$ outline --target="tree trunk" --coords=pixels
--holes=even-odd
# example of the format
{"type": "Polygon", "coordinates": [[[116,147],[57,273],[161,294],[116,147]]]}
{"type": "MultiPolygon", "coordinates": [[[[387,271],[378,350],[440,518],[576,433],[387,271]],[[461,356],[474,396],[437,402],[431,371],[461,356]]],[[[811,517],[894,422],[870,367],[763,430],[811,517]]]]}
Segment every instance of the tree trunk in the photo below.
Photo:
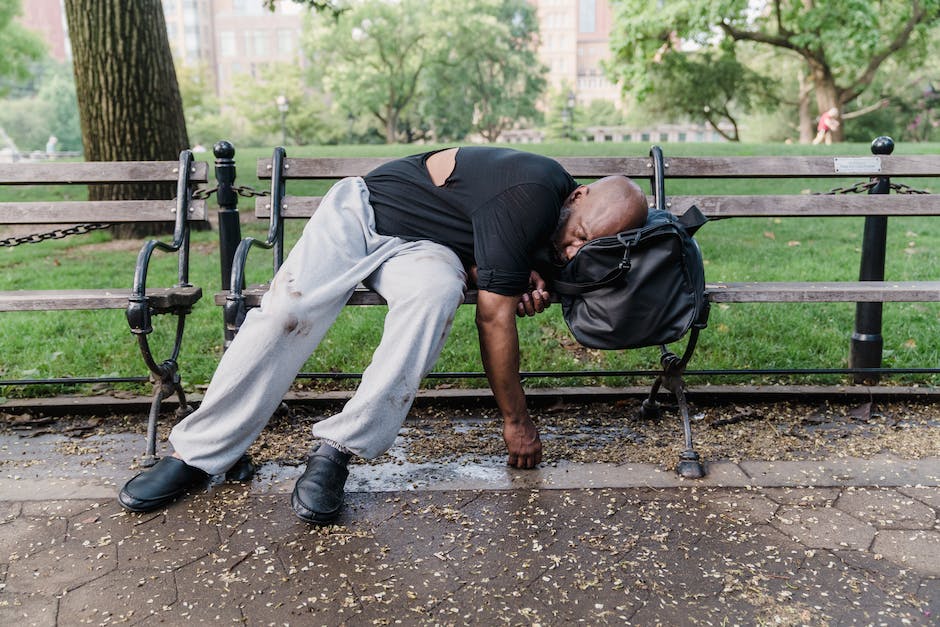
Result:
{"type": "MultiPolygon", "coordinates": [[[[161,0],[64,0],[73,55],[75,80],[85,157],[89,161],[178,160],[180,151],[189,146],[181,98],[168,40],[161,0]]],[[[90,186],[89,199],[168,199],[175,195],[175,184],[90,186]]],[[[115,228],[115,237],[140,237],[172,231],[172,221],[165,224],[123,225],[115,228]]]]}
{"type": "MultiPolygon", "coordinates": [[[[839,96],[839,90],[828,66],[811,64],[812,78],[814,84],[819,115],[835,107],[841,115],[842,107],[839,96]]],[[[832,130],[832,142],[842,142],[844,138],[844,126],[840,123],[838,127],[832,130]]]]}
{"type": "Polygon", "coordinates": [[[798,77],[799,141],[800,144],[810,144],[815,136],[816,128],[814,122],[814,118],[810,104],[810,93],[812,89],[812,85],[801,70],[798,77]]]}

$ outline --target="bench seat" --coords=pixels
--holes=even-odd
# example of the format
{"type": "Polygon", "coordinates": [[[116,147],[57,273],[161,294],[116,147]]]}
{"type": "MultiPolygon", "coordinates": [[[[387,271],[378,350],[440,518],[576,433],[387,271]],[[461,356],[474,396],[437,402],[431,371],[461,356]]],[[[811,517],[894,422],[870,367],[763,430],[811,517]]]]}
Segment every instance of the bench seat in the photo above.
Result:
{"type": "MultiPolygon", "coordinates": [[[[0,312],[29,311],[71,310],[126,309],[132,292],[126,288],[112,289],[38,290],[24,290],[0,292],[0,312]]],[[[190,308],[202,297],[202,288],[193,286],[171,288],[152,288],[146,293],[154,313],[166,313],[181,308],[190,308]]]]}

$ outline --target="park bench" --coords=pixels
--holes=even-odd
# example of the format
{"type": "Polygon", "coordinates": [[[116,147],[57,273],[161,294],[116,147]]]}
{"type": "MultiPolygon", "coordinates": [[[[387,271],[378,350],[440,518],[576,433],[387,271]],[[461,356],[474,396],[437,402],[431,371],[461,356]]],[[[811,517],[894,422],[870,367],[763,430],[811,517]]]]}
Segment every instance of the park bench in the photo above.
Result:
{"type": "MultiPolygon", "coordinates": [[[[132,284],[130,275],[117,277],[99,277],[104,287],[93,289],[74,289],[66,283],[55,289],[0,291],[0,312],[87,310],[125,310],[131,333],[135,336],[154,388],[149,418],[146,451],[142,463],[149,465],[155,460],[156,424],[162,401],[175,393],[179,400],[178,415],[186,414],[188,408],[178,372],[178,363],[185,319],[202,295],[201,288],[188,284],[190,222],[207,220],[206,200],[193,200],[195,187],[208,181],[208,164],[194,161],[189,150],[181,152],[179,161],[18,163],[0,165],[0,186],[74,186],[130,184],[164,184],[177,187],[175,200],[125,200],[10,202],[0,203],[0,224],[17,226],[60,226],[55,230],[4,239],[3,246],[10,246],[59,238],[124,223],[174,223],[172,241],[149,240],[139,250],[132,284]],[[175,338],[168,357],[160,362],[153,355],[147,335],[153,331],[152,316],[164,314],[176,316],[175,338]],[[177,256],[177,283],[171,286],[148,286],[148,273],[152,255],[157,249],[177,256]]],[[[37,338],[37,341],[54,341],[54,338],[37,338]]]]}
{"type": "MultiPolygon", "coordinates": [[[[888,216],[940,215],[940,204],[936,196],[913,193],[887,194],[890,190],[908,192],[916,190],[890,182],[890,177],[940,177],[940,156],[889,156],[893,143],[886,139],[872,145],[877,154],[870,157],[793,156],[777,157],[665,157],[661,148],[653,146],[649,157],[560,157],[556,159],[577,179],[593,179],[621,173],[635,180],[649,180],[651,205],[682,215],[694,204],[713,222],[731,218],[818,218],[826,216],[864,216],[867,220],[860,281],[707,283],[706,290],[709,303],[779,303],[858,302],[862,325],[853,340],[853,354],[859,354],[862,367],[880,348],[878,330],[864,327],[880,321],[880,312],[865,308],[887,302],[940,301],[940,281],[900,282],[882,280],[884,251],[876,245],[888,216]],[[729,181],[735,179],[817,179],[822,183],[836,178],[856,181],[848,190],[869,193],[812,195],[798,192],[781,195],[668,195],[667,184],[679,179],[729,181]]],[[[258,178],[271,181],[271,196],[256,199],[255,216],[269,223],[267,239],[244,238],[234,253],[230,289],[216,294],[215,303],[225,308],[224,317],[229,338],[236,332],[248,310],[259,305],[268,285],[244,286],[245,267],[250,249],[256,246],[273,250],[275,272],[283,259],[283,220],[309,218],[318,206],[321,197],[288,195],[286,186],[289,181],[332,179],[363,175],[389,159],[373,158],[288,158],[283,148],[276,148],[272,158],[257,161],[258,178]]],[[[694,448],[682,374],[696,346],[699,330],[692,328],[681,358],[662,346],[661,371],[642,406],[645,417],[658,416],[657,394],[662,386],[675,394],[683,423],[684,445],[676,471],[692,479],[705,474],[694,448]]],[[[348,305],[384,305],[379,295],[360,287],[349,300],[348,305]]],[[[464,304],[475,304],[476,292],[469,291],[464,304]]],[[[721,228],[710,224],[705,229],[721,228]]]]}

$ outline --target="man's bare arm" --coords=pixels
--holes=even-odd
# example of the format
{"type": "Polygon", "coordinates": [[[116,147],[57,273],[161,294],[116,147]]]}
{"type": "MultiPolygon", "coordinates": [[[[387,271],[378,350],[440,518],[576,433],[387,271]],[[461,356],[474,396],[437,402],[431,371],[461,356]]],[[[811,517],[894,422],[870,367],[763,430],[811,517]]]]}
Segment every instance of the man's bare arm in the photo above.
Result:
{"type": "Polygon", "coordinates": [[[542,448],[537,429],[528,413],[524,394],[519,375],[519,345],[515,319],[519,297],[502,295],[480,289],[478,296],[476,321],[478,329],[482,360],[493,393],[504,420],[503,434],[509,455],[508,464],[518,468],[534,468],[541,460],[542,448]]]}

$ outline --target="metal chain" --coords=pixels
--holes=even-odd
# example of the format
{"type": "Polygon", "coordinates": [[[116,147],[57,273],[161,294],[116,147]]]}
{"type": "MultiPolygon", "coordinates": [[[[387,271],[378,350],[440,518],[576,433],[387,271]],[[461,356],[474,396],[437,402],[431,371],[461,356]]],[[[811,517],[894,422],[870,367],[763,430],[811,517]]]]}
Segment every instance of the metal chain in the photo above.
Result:
{"type": "Polygon", "coordinates": [[[63,239],[72,235],[76,235],[83,234],[98,230],[110,228],[112,224],[105,224],[91,223],[89,224],[81,224],[44,233],[33,234],[0,240],[0,247],[14,247],[23,244],[39,243],[44,241],[58,239],[63,239]]]}
{"type": "MultiPolygon", "coordinates": [[[[29,243],[38,243],[49,240],[62,239],[70,236],[83,234],[98,230],[110,228],[112,224],[87,223],[89,224],[81,224],[44,233],[31,234],[23,236],[0,239],[0,247],[13,247],[29,243]]],[[[255,197],[270,196],[270,190],[257,190],[249,186],[232,186],[233,191],[244,197],[255,197]]],[[[218,185],[214,187],[201,187],[194,190],[191,198],[198,200],[206,200],[218,191],[218,185]]]]}
{"type": "Polygon", "coordinates": [[[199,200],[206,200],[214,193],[218,190],[218,186],[214,187],[203,187],[193,190],[192,195],[192,199],[199,200]]]}
{"type": "MultiPolygon", "coordinates": [[[[851,186],[845,187],[834,188],[826,192],[817,192],[813,195],[827,195],[857,193],[867,193],[879,183],[878,179],[858,182],[851,186]]],[[[891,190],[898,194],[929,194],[929,191],[921,190],[912,187],[902,183],[891,182],[889,185],[891,190]]]]}
{"type": "MultiPolygon", "coordinates": [[[[251,197],[270,196],[270,190],[257,190],[250,186],[231,186],[231,189],[236,192],[239,196],[246,197],[251,197]]],[[[206,187],[198,188],[193,191],[192,198],[199,200],[206,200],[213,194],[218,192],[219,188],[217,185],[213,187],[206,187]]]]}
{"type": "Polygon", "coordinates": [[[831,189],[826,192],[817,192],[812,195],[830,195],[856,193],[866,193],[877,184],[877,180],[871,180],[869,181],[861,181],[847,187],[839,187],[831,189]]]}
{"type": "Polygon", "coordinates": [[[905,184],[901,183],[895,183],[891,182],[890,186],[896,193],[901,194],[930,194],[930,191],[916,189],[905,184]]]}
{"type": "Polygon", "coordinates": [[[250,186],[233,186],[233,188],[240,196],[245,197],[259,197],[270,196],[270,190],[257,190],[250,186]]]}

